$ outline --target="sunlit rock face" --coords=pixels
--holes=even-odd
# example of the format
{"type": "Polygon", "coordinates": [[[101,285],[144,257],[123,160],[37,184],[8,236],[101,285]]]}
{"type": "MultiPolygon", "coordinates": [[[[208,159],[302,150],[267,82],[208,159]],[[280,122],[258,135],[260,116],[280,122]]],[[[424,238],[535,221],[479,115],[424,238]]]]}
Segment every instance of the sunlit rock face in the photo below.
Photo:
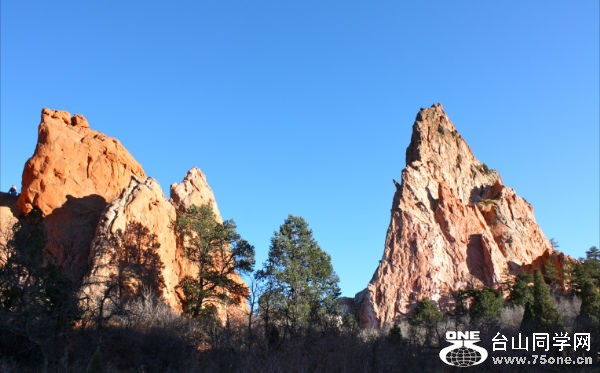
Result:
{"type": "Polygon", "coordinates": [[[426,297],[438,302],[441,310],[449,310],[453,305],[452,291],[472,286],[494,286],[500,284],[509,273],[513,273],[521,267],[548,258],[553,249],[535,220],[532,206],[508,187],[504,186],[500,175],[475,158],[469,147],[448,117],[439,103],[429,108],[420,110],[414,123],[411,141],[406,151],[406,166],[402,173],[401,183],[395,182],[397,189],[394,196],[383,256],[365,292],[360,293],[359,319],[362,327],[380,328],[393,323],[407,316],[416,302],[426,297]]]}
{"type": "Polygon", "coordinates": [[[27,215],[34,207],[42,211],[47,233],[46,253],[75,281],[79,281],[86,270],[89,246],[103,210],[109,202],[113,200],[128,186],[132,176],[145,178],[145,173],[140,165],[118,140],[91,129],[86,119],[78,114],[71,116],[68,112],[48,109],[43,109],[38,131],[38,139],[34,154],[26,163],[22,178],[22,192],[17,202],[18,210],[27,215]]]}
{"type": "MultiPolygon", "coordinates": [[[[85,310],[97,309],[101,301],[110,294],[108,290],[116,275],[121,276],[118,296],[130,296],[148,287],[158,289],[157,295],[174,311],[180,313],[182,309],[181,296],[178,284],[186,276],[197,276],[198,267],[186,258],[182,247],[177,241],[173,226],[178,213],[193,205],[209,204],[215,213],[218,221],[222,221],[213,192],[201,171],[194,167],[186,175],[181,183],[172,185],[170,200],[166,197],[157,181],[147,177],[141,166],[118,140],[91,129],[87,120],[79,114],[72,115],[64,111],[43,109],[39,126],[37,143],[34,154],[26,163],[22,179],[22,193],[16,201],[10,197],[2,198],[0,217],[4,234],[0,239],[0,244],[5,244],[10,237],[9,229],[17,220],[17,216],[29,214],[33,209],[41,210],[47,237],[45,251],[46,259],[57,264],[79,289],[85,310]],[[142,272],[150,275],[142,276],[129,270],[119,271],[119,258],[123,258],[123,248],[136,246],[145,266],[142,272]]],[[[220,320],[242,317],[247,311],[246,299],[239,299],[240,304],[216,305],[220,320]]],[[[234,281],[246,285],[236,272],[234,281]]]]}

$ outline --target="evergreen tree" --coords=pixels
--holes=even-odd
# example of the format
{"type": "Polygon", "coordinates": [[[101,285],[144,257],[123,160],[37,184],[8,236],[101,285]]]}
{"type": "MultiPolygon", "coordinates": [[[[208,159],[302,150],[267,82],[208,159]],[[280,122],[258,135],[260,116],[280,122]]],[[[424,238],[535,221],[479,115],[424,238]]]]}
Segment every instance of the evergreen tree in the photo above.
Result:
{"type": "Polygon", "coordinates": [[[388,337],[388,341],[392,344],[397,345],[401,343],[403,338],[401,329],[398,324],[394,324],[392,328],[389,330],[388,337]]]}
{"type": "Polygon", "coordinates": [[[592,279],[592,280],[597,287],[600,286],[600,250],[594,246],[589,249],[586,253],[586,258],[584,262],[585,271],[587,276],[592,279]]]}
{"type": "Polygon", "coordinates": [[[510,290],[509,301],[512,305],[524,306],[528,303],[531,303],[533,299],[533,291],[530,285],[533,281],[533,276],[523,271],[521,271],[516,277],[512,286],[510,290]]]}
{"type": "Polygon", "coordinates": [[[409,321],[411,325],[426,325],[435,324],[443,320],[443,315],[435,302],[426,297],[422,301],[418,303],[412,316],[411,316],[409,321]]]}
{"type": "Polygon", "coordinates": [[[582,300],[579,317],[582,321],[586,321],[590,323],[595,326],[600,326],[600,292],[597,286],[596,287],[592,280],[588,278],[589,279],[584,280],[581,292],[581,300],[582,300]]]}
{"type": "Polygon", "coordinates": [[[549,261],[545,267],[544,269],[545,271],[545,279],[548,285],[549,284],[552,288],[556,288],[560,287],[560,276],[558,271],[556,267],[552,262],[553,261],[549,261]]]}
{"type": "Polygon", "coordinates": [[[544,281],[543,277],[540,271],[536,269],[534,276],[533,297],[532,301],[525,304],[525,311],[522,324],[522,327],[529,328],[533,330],[549,330],[562,326],[562,319],[555,306],[548,287],[544,281]]]}
{"type": "Polygon", "coordinates": [[[486,288],[477,292],[473,299],[469,312],[472,319],[495,319],[499,318],[503,303],[502,295],[492,289],[486,288]]]}
{"type": "Polygon", "coordinates": [[[321,249],[304,219],[300,217],[289,215],[284,223],[272,237],[268,258],[264,265],[262,270],[257,272],[257,279],[266,282],[265,291],[260,302],[260,311],[267,327],[276,321],[285,325],[287,330],[293,333],[297,332],[301,329],[327,321],[327,317],[334,312],[335,302],[340,293],[338,285],[339,279],[333,269],[330,256],[321,249]]]}
{"type": "Polygon", "coordinates": [[[564,266],[564,270],[565,282],[569,289],[571,291],[575,294],[580,294],[585,278],[585,273],[584,266],[580,262],[576,261],[567,261],[564,266]]]}
{"type": "Polygon", "coordinates": [[[193,206],[179,215],[175,223],[175,230],[179,241],[183,246],[186,257],[195,263],[198,267],[198,273],[196,277],[186,276],[178,285],[184,294],[183,305],[184,312],[193,317],[210,316],[214,315],[216,303],[238,304],[241,300],[250,294],[246,286],[235,281],[233,277],[235,272],[250,272],[254,264],[254,247],[240,237],[236,230],[236,224],[231,220],[227,220],[220,224],[212,209],[208,204],[199,207],[193,206]]]}
{"type": "Polygon", "coordinates": [[[77,311],[71,282],[52,261],[44,257],[43,250],[46,243],[46,235],[41,211],[34,209],[14,226],[12,236],[5,246],[0,247],[0,306],[0,351],[19,356],[25,349],[27,357],[33,362],[42,355],[44,366],[51,364],[53,360],[57,360],[62,348],[66,343],[70,326],[77,316],[77,311]]]}
{"type": "Polygon", "coordinates": [[[439,309],[436,303],[428,298],[426,297],[421,301],[419,302],[409,320],[409,322],[412,327],[413,333],[413,337],[417,336],[419,329],[424,328],[426,332],[425,338],[427,343],[431,343],[433,341],[434,333],[437,329],[437,324],[443,320],[443,314],[439,309]]]}

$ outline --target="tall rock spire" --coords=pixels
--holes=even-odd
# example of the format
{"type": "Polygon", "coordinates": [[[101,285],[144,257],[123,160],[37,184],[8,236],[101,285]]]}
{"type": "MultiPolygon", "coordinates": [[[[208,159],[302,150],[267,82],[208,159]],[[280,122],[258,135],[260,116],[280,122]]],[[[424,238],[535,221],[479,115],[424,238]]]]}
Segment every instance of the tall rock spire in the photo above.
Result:
{"type": "Polygon", "coordinates": [[[513,273],[524,265],[529,265],[552,252],[552,247],[535,221],[532,206],[503,184],[499,174],[476,159],[467,144],[448,117],[439,103],[420,111],[414,124],[411,142],[406,151],[406,165],[394,196],[383,256],[361,300],[360,309],[360,326],[377,328],[393,323],[409,314],[413,305],[424,297],[437,301],[443,311],[453,306],[452,291],[472,286],[494,286],[500,284],[508,273],[513,273]]]}

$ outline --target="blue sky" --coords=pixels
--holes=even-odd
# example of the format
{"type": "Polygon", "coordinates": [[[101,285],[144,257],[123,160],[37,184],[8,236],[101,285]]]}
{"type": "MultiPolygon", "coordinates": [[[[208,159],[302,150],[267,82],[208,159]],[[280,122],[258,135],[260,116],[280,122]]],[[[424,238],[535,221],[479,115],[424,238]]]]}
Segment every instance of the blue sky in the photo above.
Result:
{"type": "Polygon", "coordinates": [[[254,1],[122,2],[90,2],[2,1],[1,6],[1,110],[0,189],[19,183],[24,162],[33,154],[41,109],[46,107],[84,114],[93,128],[119,139],[143,166],[147,174],[156,178],[167,192],[171,182],[179,182],[190,167],[198,166],[206,173],[224,217],[236,219],[240,233],[256,246],[258,262],[265,260],[271,235],[290,213],[306,218],[322,248],[331,254],[344,294],[350,296],[367,285],[382,254],[394,189],[392,178],[399,178],[414,119],[418,109],[440,101],[478,158],[501,173],[505,183],[534,205],[537,220],[548,237],[557,239],[563,252],[578,257],[599,241],[599,4],[597,0],[572,1],[434,1],[412,2],[386,1],[254,1]]]}

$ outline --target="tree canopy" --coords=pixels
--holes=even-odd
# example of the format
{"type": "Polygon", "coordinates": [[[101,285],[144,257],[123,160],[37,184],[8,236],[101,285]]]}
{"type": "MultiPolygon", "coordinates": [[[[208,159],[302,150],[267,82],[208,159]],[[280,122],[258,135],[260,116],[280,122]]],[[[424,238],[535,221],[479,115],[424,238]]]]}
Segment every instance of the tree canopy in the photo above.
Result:
{"type": "Polygon", "coordinates": [[[330,256],[320,248],[305,220],[300,217],[290,215],[272,237],[268,257],[261,270],[257,272],[256,278],[265,283],[265,290],[260,301],[260,311],[267,324],[276,321],[283,323],[292,332],[321,320],[334,309],[336,299],[340,293],[338,277],[333,269],[330,256]]]}
{"type": "Polygon", "coordinates": [[[195,277],[187,276],[178,284],[183,293],[183,308],[185,313],[193,317],[199,317],[203,315],[214,315],[216,303],[238,304],[249,295],[249,291],[245,284],[236,281],[234,277],[236,272],[248,272],[252,270],[254,263],[254,248],[236,232],[236,223],[232,220],[227,220],[222,223],[218,221],[210,205],[203,205],[199,207],[192,206],[179,215],[175,223],[175,230],[179,241],[183,246],[186,257],[195,263],[199,270],[195,277]]]}

